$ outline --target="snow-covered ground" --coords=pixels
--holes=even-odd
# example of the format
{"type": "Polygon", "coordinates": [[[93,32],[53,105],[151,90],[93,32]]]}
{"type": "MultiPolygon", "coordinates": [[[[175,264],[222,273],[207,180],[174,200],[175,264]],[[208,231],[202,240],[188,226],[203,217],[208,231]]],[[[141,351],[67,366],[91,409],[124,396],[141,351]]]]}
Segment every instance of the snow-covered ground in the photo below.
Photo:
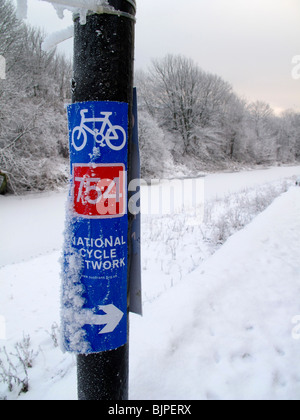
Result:
{"type": "MultiPolygon", "coordinates": [[[[143,216],[143,284],[144,318],[131,314],[130,399],[300,399],[300,369],[297,362],[300,343],[297,339],[297,325],[292,323],[300,313],[300,236],[300,189],[292,186],[292,177],[300,174],[300,166],[229,174],[212,174],[205,179],[205,221],[195,219],[193,225],[181,214],[171,216],[143,216]],[[265,210],[243,229],[243,225],[262,209],[261,204],[270,194],[274,197],[282,192],[282,180],[287,177],[288,193],[282,194],[265,210]],[[226,241],[228,236],[242,228],[226,241]],[[248,218],[250,207],[252,216],[248,218]]],[[[50,193],[23,197],[0,197],[1,244],[0,251],[0,359],[6,372],[24,381],[27,375],[18,360],[17,351],[25,358],[32,358],[33,367],[27,370],[29,381],[29,392],[18,395],[22,384],[14,385],[12,392],[8,392],[8,384],[0,383],[0,398],[17,399],[76,399],[76,371],[74,355],[62,354],[56,343],[59,322],[60,266],[59,262],[64,220],[65,193],[50,193]],[[29,335],[31,346],[24,346],[29,335]]],[[[144,187],[143,194],[148,194],[148,187],[144,187]]]]}
{"type": "Polygon", "coordinates": [[[132,399],[169,399],[300,399],[300,373],[299,360],[300,342],[292,338],[293,318],[300,314],[300,189],[294,187],[277,199],[273,204],[244,229],[234,235],[211,257],[182,281],[149,305],[145,305],[144,319],[135,318],[132,327],[131,359],[133,364],[131,373],[132,399]]]}

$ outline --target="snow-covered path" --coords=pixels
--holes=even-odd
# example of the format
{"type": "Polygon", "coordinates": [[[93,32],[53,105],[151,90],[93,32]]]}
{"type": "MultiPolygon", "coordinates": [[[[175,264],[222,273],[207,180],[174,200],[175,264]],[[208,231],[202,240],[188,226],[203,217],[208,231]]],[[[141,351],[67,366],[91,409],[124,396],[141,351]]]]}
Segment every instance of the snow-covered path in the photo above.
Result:
{"type": "Polygon", "coordinates": [[[170,290],[145,309],[144,319],[135,318],[132,327],[131,357],[133,362],[131,374],[131,398],[139,399],[300,399],[300,366],[299,362],[300,342],[292,338],[292,319],[300,313],[300,189],[292,188],[289,192],[281,196],[265,211],[243,230],[231,237],[223,247],[184,281],[170,290]]]}

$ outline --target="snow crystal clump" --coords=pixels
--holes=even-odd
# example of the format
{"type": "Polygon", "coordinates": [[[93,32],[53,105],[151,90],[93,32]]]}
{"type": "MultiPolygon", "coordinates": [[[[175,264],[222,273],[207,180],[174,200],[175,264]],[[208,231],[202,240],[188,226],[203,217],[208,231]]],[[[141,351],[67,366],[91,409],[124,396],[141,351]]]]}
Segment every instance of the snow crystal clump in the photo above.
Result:
{"type": "Polygon", "coordinates": [[[85,339],[86,333],[82,327],[86,322],[86,315],[83,307],[85,303],[84,295],[84,288],[80,281],[83,264],[82,257],[72,246],[72,209],[69,201],[67,206],[66,227],[64,235],[64,252],[62,264],[62,279],[61,302],[62,310],[61,308],[62,335],[61,339],[62,343],[61,347],[64,352],[68,351],[81,354],[86,354],[89,350],[89,346],[85,339]]]}

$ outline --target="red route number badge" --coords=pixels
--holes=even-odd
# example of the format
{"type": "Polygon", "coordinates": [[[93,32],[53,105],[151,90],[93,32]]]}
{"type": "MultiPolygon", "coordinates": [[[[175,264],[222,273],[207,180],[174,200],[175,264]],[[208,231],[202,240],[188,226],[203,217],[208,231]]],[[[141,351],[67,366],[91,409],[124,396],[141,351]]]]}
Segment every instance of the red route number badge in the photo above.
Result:
{"type": "Polygon", "coordinates": [[[76,214],[86,218],[112,218],[121,217],[126,214],[126,173],[124,164],[73,164],[73,172],[74,210],[76,214]]]}

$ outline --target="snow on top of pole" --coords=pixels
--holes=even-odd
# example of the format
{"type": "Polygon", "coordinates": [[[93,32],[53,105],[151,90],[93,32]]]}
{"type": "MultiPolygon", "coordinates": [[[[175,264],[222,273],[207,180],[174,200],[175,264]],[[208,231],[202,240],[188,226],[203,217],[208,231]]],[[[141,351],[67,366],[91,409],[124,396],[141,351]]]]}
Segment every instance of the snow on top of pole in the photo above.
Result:
{"type": "Polygon", "coordinates": [[[74,26],[70,26],[60,31],[55,32],[47,36],[42,44],[42,47],[44,51],[49,51],[54,48],[60,43],[74,36],[74,26]]]}
{"type": "MultiPolygon", "coordinates": [[[[75,15],[79,15],[81,24],[86,24],[86,18],[89,12],[93,12],[97,14],[108,14],[126,17],[135,20],[135,16],[129,13],[118,10],[109,4],[108,0],[41,0],[52,4],[56,11],[59,18],[64,19],[64,11],[67,10],[71,11],[75,15]]],[[[61,42],[72,37],[74,33],[70,27],[50,35],[45,40],[42,47],[46,50],[52,49],[61,42]]],[[[17,15],[18,19],[27,19],[27,0],[17,0],[17,15]]],[[[135,0],[126,0],[134,9],[136,12],[136,4],[135,0]]]]}
{"type": "MultiPolygon", "coordinates": [[[[59,18],[62,18],[64,10],[69,10],[74,13],[82,15],[86,14],[90,11],[101,14],[101,13],[105,13],[114,14],[121,16],[125,16],[132,19],[135,19],[135,17],[129,13],[123,12],[114,8],[114,7],[109,4],[108,0],[41,0],[52,4],[56,10],[59,18]]],[[[27,19],[27,0],[17,0],[17,15],[19,19],[27,19]]],[[[136,4],[135,0],[125,0],[132,6],[136,11],[136,4]]]]}
{"type": "MultiPolygon", "coordinates": [[[[80,14],[80,22],[84,25],[86,22],[86,16],[88,12],[93,12],[99,14],[111,14],[126,17],[135,20],[135,16],[125,12],[116,9],[106,0],[44,0],[54,5],[55,9],[59,8],[59,10],[63,9],[69,10],[76,14],[80,14]]],[[[135,0],[125,0],[129,3],[134,7],[134,10],[136,10],[135,0]]]]}

